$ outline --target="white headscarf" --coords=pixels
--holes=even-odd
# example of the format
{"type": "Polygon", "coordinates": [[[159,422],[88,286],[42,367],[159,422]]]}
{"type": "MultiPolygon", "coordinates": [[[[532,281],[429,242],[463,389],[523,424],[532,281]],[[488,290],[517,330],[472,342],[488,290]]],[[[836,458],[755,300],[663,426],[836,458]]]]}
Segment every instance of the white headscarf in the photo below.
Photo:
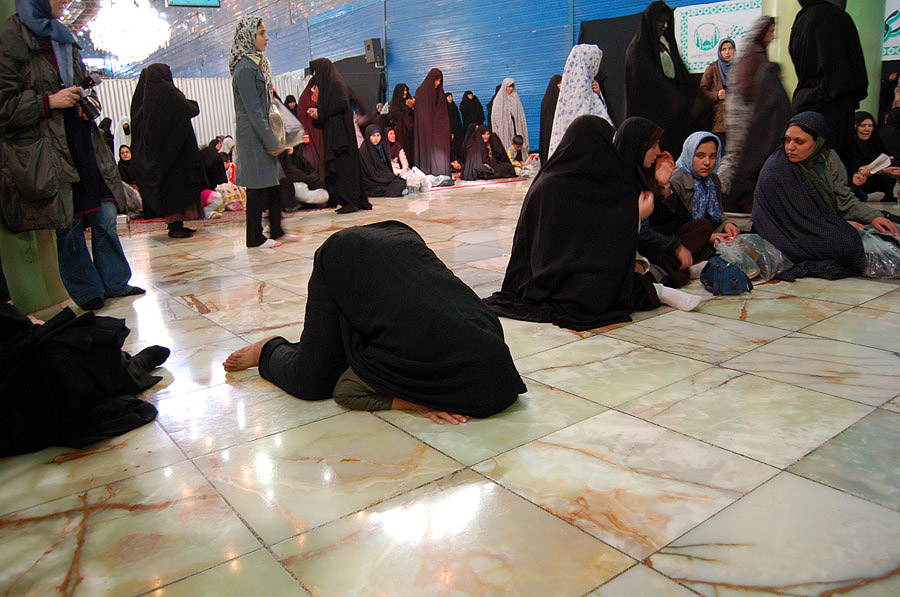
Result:
{"type": "Polygon", "coordinates": [[[529,145],[529,140],[526,120],[522,104],[516,89],[511,94],[507,92],[507,88],[515,83],[514,78],[505,78],[493,100],[491,115],[491,123],[492,131],[497,134],[503,144],[504,148],[508,150],[512,148],[512,139],[515,134],[521,135],[524,140],[522,149],[523,155],[528,153],[529,145]]]}
{"type": "Polygon", "coordinates": [[[244,16],[239,19],[235,31],[229,58],[229,70],[233,74],[236,64],[245,56],[249,57],[258,65],[264,76],[270,96],[272,92],[272,82],[271,67],[267,57],[256,49],[256,37],[257,29],[262,20],[260,16],[244,16]]]}
{"type": "Polygon", "coordinates": [[[118,121],[114,135],[114,151],[115,159],[117,163],[120,161],[119,150],[124,144],[130,148],[131,148],[131,136],[130,132],[127,135],[124,130],[124,125],[128,123],[130,131],[130,117],[123,117],[118,121]]]}
{"type": "Polygon", "coordinates": [[[572,121],[580,115],[594,115],[604,118],[613,126],[605,101],[593,91],[592,85],[599,70],[603,54],[595,44],[581,44],[573,47],[568,57],[563,74],[549,145],[548,157],[552,155],[572,121]]]}

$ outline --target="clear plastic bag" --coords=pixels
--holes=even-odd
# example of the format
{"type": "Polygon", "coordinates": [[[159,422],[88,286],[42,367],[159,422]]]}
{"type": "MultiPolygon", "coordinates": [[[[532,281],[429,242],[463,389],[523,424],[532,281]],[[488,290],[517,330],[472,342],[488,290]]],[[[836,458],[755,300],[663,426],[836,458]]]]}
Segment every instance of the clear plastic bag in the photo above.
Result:
{"type": "Polygon", "coordinates": [[[873,278],[900,278],[900,246],[880,236],[877,232],[870,228],[867,228],[859,231],[863,245],[866,259],[866,263],[863,276],[873,278]]]}
{"type": "Polygon", "coordinates": [[[742,269],[749,278],[754,279],[758,276],[759,280],[764,282],[773,279],[780,273],[793,267],[793,263],[777,248],[757,234],[747,233],[741,234],[727,242],[719,241],[715,242],[715,249],[722,258],[742,269]]]}
{"type": "Polygon", "coordinates": [[[279,144],[279,150],[283,150],[294,147],[302,142],[306,133],[302,125],[286,106],[278,100],[273,98],[270,104],[270,108],[268,117],[270,126],[279,144]]]}

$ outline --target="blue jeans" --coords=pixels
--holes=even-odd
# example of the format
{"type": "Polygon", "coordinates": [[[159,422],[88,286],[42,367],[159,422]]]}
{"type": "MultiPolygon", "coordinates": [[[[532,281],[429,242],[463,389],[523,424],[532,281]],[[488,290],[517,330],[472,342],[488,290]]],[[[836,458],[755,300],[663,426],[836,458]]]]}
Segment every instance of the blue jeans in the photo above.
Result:
{"type": "Polygon", "coordinates": [[[59,268],[62,280],[71,298],[79,305],[93,298],[125,296],[132,288],[128,283],[131,276],[131,270],[118,237],[116,227],[116,202],[105,201],[101,203],[101,210],[74,217],[72,227],[68,229],[57,229],[57,241],[59,268]],[[91,253],[88,252],[84,231],[85,227],[91,227],[91,253]]]}

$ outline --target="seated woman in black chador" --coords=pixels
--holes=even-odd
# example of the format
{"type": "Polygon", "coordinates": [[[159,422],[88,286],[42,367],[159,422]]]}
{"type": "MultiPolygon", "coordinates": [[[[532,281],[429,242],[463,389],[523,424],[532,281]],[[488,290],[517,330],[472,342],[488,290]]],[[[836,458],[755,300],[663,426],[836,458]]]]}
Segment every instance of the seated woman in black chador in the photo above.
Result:
{"type": "Polygon", "coordinates": [[[648,216],[653,206],[652,193],[645,191],[620,158],[612,142],[614,130],[604,118],[584,114],[571,123],[554,153],[542,168],[526,195],[516,228],[511,255],[501,290],[484,301],[497,315],[529,321],[548,322],[578,331],[629,321],[631,312],[656,308],[661,302],[689,311],[699,304],[700,298],[657,284],[648,272],[649,264],[637,252],[639,221],[648,216]]]}
{"type": "Polygon", "coordinates": [[[29,319],[9,303],[0,302],[0,399],[4,412],[0,425],[0,456],[28,453],[50,446],[81,448],[97,441],[122,434],[153,420],[158,412],[154,406],[132,396],[149,388],[163,378],[149,374],[167,359],[170,350],[160,346],[147,347],[133,357],[120,349],[129,333],[124,320],[86,313],[77,317],[68,307],[42,325],[29,319]]]}
{"type": "Polygon", "coordinates": [[[304,327],[299,343],[293,344],[279,337],[263,340],[234,352],[223,364],[227,372],[258,366],[260,375],[294,396],[308,401],[334,397],[337,404],[360,410],[396,409],[417,411],[438,423],[463,423],[469,417],[487,417],[508,408],[526,389],[514,366],[499,322],[475,294],[438,259],[416,232],[402,222],[390,221],[346,229],[332,235],[316,252],[308,292],[304,327]]]}
{"type": "Polygon", "coordinates": [[[407,184],[405,180],[394,173],[391,163],[391,156],[390,149],[383,136],[380,128],[376,125],[371,124],[366,127],[363,144],[360,148],[361,168],[364,190],[367,196],[374,197],[398,197],[407,193],[407,184]]]}
{"type": "Polygon", "coordinates": [[[823,116],[816,112],[806,111],[791,118],[784,134],[784,144],[769,157],[762,170],[756,190],[752,215],[753,231],[780,249],[795,266],[780,274],[778,278],[789,281],[802,277],[838,279],[862,274],[867,259],[858,230],[868,224],[881,233],[898,234],[898,227],[879,210],[856,199],[847,185],[847,172],[837,153],[828,146],[829,128],[823,116]]]}
{"type": "Polygon", "coordinates": [[[514,168],[510,161],[507,153],[497,135],[492,133],[486,126],[479,125],[467,139],[465,164],[462,174],[462,179],[467,180],[511,178],[516,176],[514,168]]]}

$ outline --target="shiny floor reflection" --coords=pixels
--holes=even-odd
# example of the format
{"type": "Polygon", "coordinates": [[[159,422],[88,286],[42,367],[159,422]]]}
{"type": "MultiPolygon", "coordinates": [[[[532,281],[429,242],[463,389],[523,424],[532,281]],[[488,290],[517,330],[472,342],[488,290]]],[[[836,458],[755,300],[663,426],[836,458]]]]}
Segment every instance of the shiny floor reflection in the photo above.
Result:
{"type": "Polygon", "coordinates": [[[0,461],[0,594],[129,595],[568,595],[575,596],[900,594],[900,452],[896,444],[900,425],[900,289],[897,282],[858,280],[761,283],[750,295],[713,299],[694,283],[689,290],[708,299],[697,313],[680,313],[667,308],[635,315],[636,323],[577,333],[542,324],[502,320],[507,342],[529,389],[515,406],[490,419],[441,428],[411,412],[350,413],[330,401],[299,402],[261,379],[255,370],[226,374],[220,363],[235,348],[276,333],[295,341],[302,330],[307,284],[316,248],[332,233],[347,226],[397,218],[415,228],[448,266],[482,297],[500,288],[526,181],[439,190],[407,199],[376,199],[374,211],[339,216],[327,210],[288,215],[285,226],[300,237],[276,250],[245,250],[242,224],[206,227],[190,240],[174,240],[158,232],[122,239],[144,296],[111,300],[101,314],[125,318],[132,331],[125,348],[134,351],[156,342],[173,349],[160,383],[142,396],[160,409],[156,422],[81,452],[57,448],[0,461]]]}

